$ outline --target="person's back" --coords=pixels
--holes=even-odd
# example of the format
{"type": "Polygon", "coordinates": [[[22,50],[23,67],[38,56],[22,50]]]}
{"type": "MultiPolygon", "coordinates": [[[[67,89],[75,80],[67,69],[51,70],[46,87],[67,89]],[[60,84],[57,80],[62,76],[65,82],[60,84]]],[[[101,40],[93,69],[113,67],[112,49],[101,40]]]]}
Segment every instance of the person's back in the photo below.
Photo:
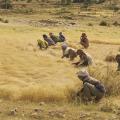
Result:
{"type": "Polygon", "coordinates": [[[60,37],[53,34],[54,33],[49,33],[50,37],[55,43],[56,44],[58,42],[64,42],[60,40],[62,39],[58,38],[60,37]]]}
{"type": "Polygon", "coordinates": [[[89,101],[90,99],[91,101],[92,97],[95,97],[95,100],[98,101],[105,95],[106,91],[105,86],[98,80],[94,78],[90,77],[89,73],[86,71],[80,71],[78,74],[78,78],[83,81],[83,87],[82,91],[83,95],[84,98],[89,101]]]}
{"type": "Polygon", "coordinates": [[[66,41],[66,39],[64,35],[63,36],[62,32],[59,33],[59,38],[61,41],[62,42],[66,41]]]}
{"type": "Polygon", "coordinates": [[[74,60],[75,57],[77,57],[76,50],[73,48],[69,47],[68,48],[66,44],[63,44],[62,47],[63,54],[62,58],[67,57],[65,58],[70,58],[70,60],[74,60]]]}
{"type": "Polygon", "coordinates": [[[87,53],[82,50],[83,49],[78,49],[77,51],[77,55],[78,55],[80,59],[79,62],[73,63],[74,64],[79,67],[86,67],[90,65],[92,65],[93,61],[92,57],[87,53]]]}
{"type": "Polygon", "coordinates": [[[44,48],[45,49],[49,48],[48,47],[48,43],[47,42],[40,39],[37,40],[39,48],[42,49],[44,48]]]}
{"type": "Polygon", "coordinates": [[[84,48],[88,48],[89,46],[89,41],[86,34],[84,33],[83,32],[80,39],[80,43],[84,48]]]}
{"type": "Polygon", "coordinates": [[[55,45],[55,42],[50,38],[46,35],[43,35],[43,39],[47,42],[49,46],[54,45],[55,45]]]}

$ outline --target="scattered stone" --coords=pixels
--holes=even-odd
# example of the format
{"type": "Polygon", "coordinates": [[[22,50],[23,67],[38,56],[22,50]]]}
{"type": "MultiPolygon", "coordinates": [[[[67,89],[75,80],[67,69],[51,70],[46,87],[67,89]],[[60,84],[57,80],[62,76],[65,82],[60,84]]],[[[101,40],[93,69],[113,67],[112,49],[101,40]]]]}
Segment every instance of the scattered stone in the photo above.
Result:
{"type": "Polygon", "coordinates": [[[73,25],[77,24],[74,22],[69,23],[72,25],[73,25]]]}
{"type": "Polygon", "coordinates": [[[80,116],[80,118],[84,118],[90,116],[90,114],[88,113],[82,113],[81,111],[80,116]]]}
{"type": "Polygon", "coordinates": [[[51,117],[64,118],[65,118],[65,113],[62,111],[50,111],[49,114],[51,117]]]}
{"type": "Polygon", "coordinates": [[[38,108],[35,108],[34,111],[37,112],[43,112],[43,110],[38,108]]]}
{"type": "Polygon", "coordinates": [[[17,114],[17,108],[16,108],[12,110],[11,110],[9,114],[9,115],[14,116],[17,114]]]}
{"type": "Polygon", "coordinates": [[[32,119],[33,118],[37,118],[36,119],[40,118],[40,117],[37,112],[35,112],[31,114],[32,119]]]}
{"type": "Polygon", "coordinates": [[[45,102],[40,102],[39,106],[40,105],[41,106],[45,105],[45,102]]]}

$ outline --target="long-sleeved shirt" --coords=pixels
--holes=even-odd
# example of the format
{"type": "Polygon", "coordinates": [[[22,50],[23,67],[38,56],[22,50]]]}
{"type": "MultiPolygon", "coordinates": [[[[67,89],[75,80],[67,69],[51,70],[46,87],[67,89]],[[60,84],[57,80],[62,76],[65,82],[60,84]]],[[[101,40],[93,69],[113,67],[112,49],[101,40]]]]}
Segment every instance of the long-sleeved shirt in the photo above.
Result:
{"type": "Polygon", "coordinates": [[[67,47],[66,50],[63,51],[63,55],[68,55],[69,53],[70,48],[71,50],[75,51],[75,49],[73,48],[67,47]]]}
{"type": "Polygon", "coordinates": [[[49,46],[54,45],[55,45],[55,42],[50,38],[46,38],[44,39],[48,44],[49,46]]]}
{"type": "Polygon", "coordinates": [[[103,84],[98,80],[96,80],[96,79],[89,76],[84,77],[82,80],[84,85],[85,82],[89,83],[93,85],[100,91],[104,93],[106,92],[106,90],[103,84]]]}
{"type": "Polygon", "coordinates": [[[83,65],[91,65],[93,62],[93,60],[91,56],[87,53],[86,52],[84,56],[80,57],[80,61],[78,65],[78,66],[83,65]]]}
{"type": "Polygon", "coordinates": [[[59,39],[60,38],[63,43],[66,39],[63,35],[62,35],[59,35],[59,39]]]}
{"type": "Polygon", "coordinates": [[[52,35],[51,38],[55,43],[60,42],[62,42],[58,36],[52,35]]]}

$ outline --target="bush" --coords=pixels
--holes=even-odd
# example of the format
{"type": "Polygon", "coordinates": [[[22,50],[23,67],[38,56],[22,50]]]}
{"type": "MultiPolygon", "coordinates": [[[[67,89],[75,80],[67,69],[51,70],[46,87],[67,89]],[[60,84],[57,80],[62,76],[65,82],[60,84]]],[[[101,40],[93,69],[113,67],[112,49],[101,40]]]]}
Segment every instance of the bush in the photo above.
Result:
{"type": "Polygon", "coordinates": [[[107,22],[105,21],[101,21],[99,25],[102,26],[108,26],[107,22]]]}
{"type": "Polygon", "coordinates": [[[10,0],[2,0],[0,3],[0,8],[5,9],[11,9],[12,8],[12,4],[10,0]]]}
{"type": "Polygon", "coordinates": [[[2,22],[6,23],[9,23],[9,21],[7,19],[2,22]]]}
{"type": "Polygon", "coordinates": [[[108,9],[113,10],[115,11],[113,12],[117,12],[120,8],[115,4],[110,4],[109,6],[108,4],[108,9]]]}
{"type": "Polygon", "coordinates": [[[116,21],[112,24],[115,26],[120,26],[120,24],[116,21]]]}
{"type": "Polygon", "coordinates": [[[93,24],[92,23],[88,23],[88,26],[93,26],[93,24]]]}
{"type": "Polygon", "coordinates": [[[106,55],[105,61],[108,62],[115,62],[116,61],[115,56],[116,55],[108,55],[107,57],[106,55]]]}
{"type": "Polygon", "coordinates": [[[0,18],[0,21],[3,22],[5,20],[2,18],[0,18]]]}
{"type": "Polygon", "coordinates": [[[9,23],[9,22],[6,18],[5,20],[2,18],[0,18],[0,22],[5,23],[9,23]]]}

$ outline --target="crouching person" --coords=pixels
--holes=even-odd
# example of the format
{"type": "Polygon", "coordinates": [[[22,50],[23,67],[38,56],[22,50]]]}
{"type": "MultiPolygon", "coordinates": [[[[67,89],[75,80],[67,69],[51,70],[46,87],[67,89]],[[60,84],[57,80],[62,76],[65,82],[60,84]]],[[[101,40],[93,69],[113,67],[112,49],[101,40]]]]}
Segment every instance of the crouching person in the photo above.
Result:
{"type": "Polygon", "coordinates": [[[66,40],[65,36],[62,34],[62,32],[59,33],[59,40],[60,38],[61,42],[65,42],[66,40]]]}
{"type": "Polygon", "coordinates": [[[82,95],[82,99],[87,102],[93,100],[95,100],[95,102],[98,102],[102,99],[106,92],[106,90],[103,84],[98,80],[94,78],[90,77],[89,73],[86,71],[81,71],[77,73],[78,75],[78,77],[81,81],[82,79],[83,85],[83,87],[81,91],[82,95]]]}
{"type": "Polygon", "coordinates": [[[117,72],[118,71],[120,71],[120,54],[117,54],[116,56],[116,60],[118,64],[117,72]]]}
{"type": "Polygon", "coordinates": [[[62,46],[62,50],[63,54],[62,58],[67,57],[65,58],[70,58],[71,61],[75,59],[76,56],[77,58],[76,50],[67,46],[68,45],[64,44],[62,46]]]}
{"type": "Polygon", "coordinates": [[[72,63],[78,67],[86,67],[90,65],[92,65],[93,61],[91,56],[87,53],[80,49],[78,50],[77,51],[77,55],[79,56],[80,60],[78,62],[74,63],[72,63]]]}
{"type": "Polygon", "coordinates": [[[80,43],[83,47],[87,49],[89,46],[89,41],[86,34],[84,33],[83,32],[80,38],[80,43]]]}
{"type": "Polygon", "coordinates": [[[56,45],[55,44],[55,42],[45,34],[43,36],[44,42],[45,40],[48,44],[48,46],[56,45]]]}
{"type": "Polygon", "coordinates": [[[48,43],[45,41],[39,39],[37,40],[39,48],[42,50],[43,49],[47,49],[48,47],[48,43]]]}

